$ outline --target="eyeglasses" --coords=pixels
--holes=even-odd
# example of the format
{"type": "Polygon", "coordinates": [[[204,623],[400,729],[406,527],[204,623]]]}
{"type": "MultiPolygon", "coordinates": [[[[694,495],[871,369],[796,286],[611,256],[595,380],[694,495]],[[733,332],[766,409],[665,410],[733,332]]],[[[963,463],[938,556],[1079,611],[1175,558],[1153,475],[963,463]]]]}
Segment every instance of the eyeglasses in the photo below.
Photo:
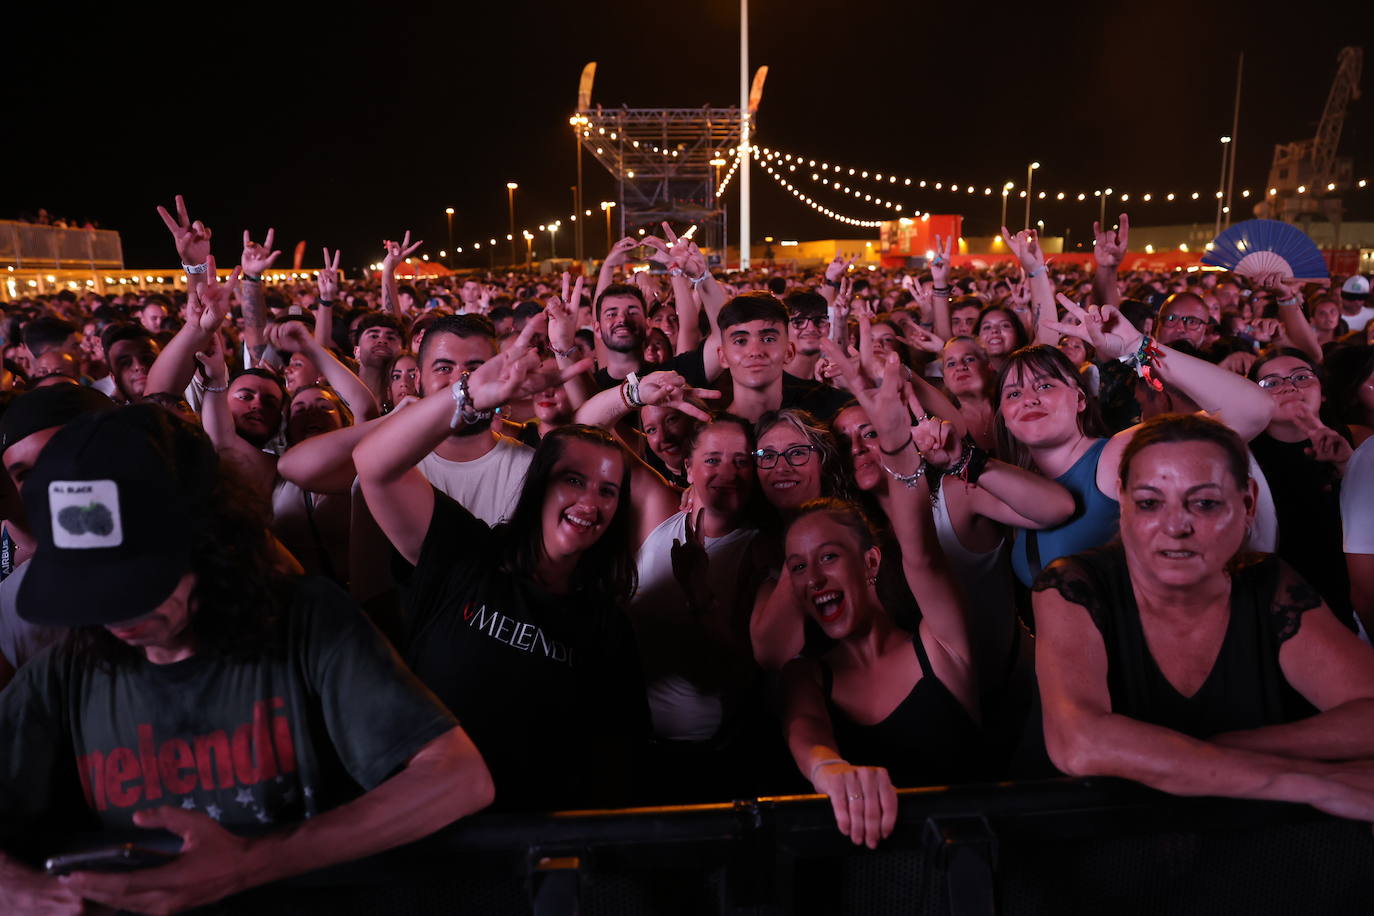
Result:
{"type": "Polygon", "coordinates": [[[1195,316],[1180,315],[1173,313],[1169,313],[1163,317],[1164,324],[1171,324],[1182,323],[1184,327],[1189,329],[1207,324],[1209,319],[1200,318],[1195,316]]]}
{"type": "Polygon", "coordinates": [[[780,452],[769,449],[757,449],[752,453],[759,468],[770,469],[776,465],[779,457],[785,458],[788,464],[793,467],[801,467],[810,461],[812,453],[817,451],[816,446],[806,445],[797,445],[780,452]]]}
{"type": "Polygon", "coordinates": [[[1269,375],[1262,378],[1257,382],[1262,389],[1274,389],[1282,387],[1285,383],[1289,383],[1296,389],[1303,389],[1308,388],[1318,383],[1318,377],[1310,371],[1301,370],[1289,376],[1269,375]]]}
{"type": "Polygon", "coordinates": [[[799,331],[804,329],[808,323],[812,325],[819,330],[830,325],[829,319],[822,317],[794,316],[789,319],[791,327],[799,331]]]}

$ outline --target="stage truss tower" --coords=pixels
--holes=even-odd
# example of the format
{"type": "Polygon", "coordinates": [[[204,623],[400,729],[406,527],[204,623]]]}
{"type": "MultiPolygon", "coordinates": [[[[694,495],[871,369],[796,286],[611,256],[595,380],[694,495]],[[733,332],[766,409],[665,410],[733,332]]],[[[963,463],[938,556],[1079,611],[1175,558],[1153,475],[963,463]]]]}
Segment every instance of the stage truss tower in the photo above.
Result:
{"type": "MultiPolygon", "coordinates": [[[[725,166],[740,143],[741,111],[736,107],[604,109],[598,106],[581,109],[570,120],[581,144],[617,181],[617,199],[613,214],[619,237],[635,233],[640,226],[654,233],[659,222],[667,221],[680,233],[686,225],[698,225],[696,240],[701,245],[722,253],[727,239],[724,207],[717,191],[725,166]]],[[[601,245],[590,244],[593,251],[601,245]]]]}

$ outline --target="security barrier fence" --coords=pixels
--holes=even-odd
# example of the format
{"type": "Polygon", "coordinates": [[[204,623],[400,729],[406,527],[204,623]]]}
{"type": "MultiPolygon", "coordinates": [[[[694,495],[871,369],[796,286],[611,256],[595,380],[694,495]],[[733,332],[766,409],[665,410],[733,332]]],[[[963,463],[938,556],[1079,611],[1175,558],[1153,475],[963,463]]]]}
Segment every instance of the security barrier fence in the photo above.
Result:
{"type": "Polygon", "coordinates": [[[875,851],[856,847],[838,834],[828,800],[820,796],[767,797],[721,804],[526,815],[479,815],[428,843],[227,901],[213,912],[371,914],[511,913],[535,916],[649,914],[952,914],[1195,914],[1374,913],[1374,840],[1369,825],[1327,817],[1302,806],[1170,797],[1117,780],[1064,780],[901,790],[898,827],[875,851]]]}

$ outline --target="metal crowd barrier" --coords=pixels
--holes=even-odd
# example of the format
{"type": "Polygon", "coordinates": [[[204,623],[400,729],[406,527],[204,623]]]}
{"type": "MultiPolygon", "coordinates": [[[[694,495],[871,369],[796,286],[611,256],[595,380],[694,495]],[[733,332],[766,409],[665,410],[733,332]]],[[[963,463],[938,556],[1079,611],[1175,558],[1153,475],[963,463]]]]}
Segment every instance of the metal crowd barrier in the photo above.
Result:
{"type": "Polygon", "coordinates": [[[217,912],[369,914],[512,913],[542,916],[621,914],[948,914],[954,916],[995,914],[1374,913],[1374,840],[1369,825],[1327,817],[1302,806],[1170,797],[1115,780],[1064,780],[901,790],[898,828],[877,850],[858,849],[838,834],[828,801],[822,796],[767,797],[721,804],[525,815],[479,815],[425,844],[227,901],[217,912]]]}

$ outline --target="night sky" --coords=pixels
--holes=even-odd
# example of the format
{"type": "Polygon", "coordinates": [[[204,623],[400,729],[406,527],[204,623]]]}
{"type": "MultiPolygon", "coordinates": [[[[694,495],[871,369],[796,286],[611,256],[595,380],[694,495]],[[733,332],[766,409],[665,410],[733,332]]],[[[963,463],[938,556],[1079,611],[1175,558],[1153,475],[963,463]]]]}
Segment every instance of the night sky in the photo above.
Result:
{"type": "MultiPolygon", "coordinates": [[[[225,263],[236,261],[242,229],[275,226],[286,263],[297,240],[307,240],[307,266],[318,262],[320,245],[343,246],[345,269],[377,260],[380,239],[411,229],[432,255],[447,246],[444,207],[455,207],[457,243],[506,233],[506,181],[517,180],[517,225],[567,216],[575,167],[569,126],[582,64],[599,61],[593,100],[607,107],[727,106],[738,100],[738,5],[727,0],[674,3],[455,3],[429,10],[402,3],[293,8],[244,5],[205,17],[189,5],[166,10],[121,3],[94,14],[56,3],[14,5],[5,46],[6,179],[0,218],[39,208],[120,231],[130,267],[170,267],[176,255],[153,207],[180,192],[223,241],[216,253],[225,263]]],[[[993,232],[1000,204],[980,187],[1024,180],[1026,162],[1038,158],[1037,188],[1204,192],[1199,202],[1131,206],[1137,225],[1213,220],[1221,135],[1230,133],[1237,52],[1247,52],[1236,188],[1262,189],[1275,143],[1313,136],[1341,48],[1374,34],[1351,13],[1318,4],[1197,7],[1193,2],[1029,4],[1010,12],[985,3],[754,1],[751,8],[751,67],[771,67],[758,119],[759,144],[915,178],[979,184],[978,198],[959,197],[967,236],[993,232]]],[[[754,233],[806,239],[863,235],[808,210],[755,170],[754,233]]],[[[1366,97],[1348,115],[1340,150],[1355,157],[1357,177],[1373,177],[1374,104],[1366,97]]],[[[1036,206],[1050,232],[1088,233],[1098,208],[1092,203],[1036,206]]],[[[611,178],[587,156],[584,202],[612,196],[611,178]]],[[[813,195],[855,218],[880,218],[885,213],[834,192],[813,195]]],[[[1348,219],[1374,219],[1374,186],[1347,198],[1348,219]]],[[[949,194],[898,195],[906,204],[942,213],[954,209],[949,194]]],[[[589,251],[605,242],[599,212],[587,229],[589,251]]],[[[485,265],[485,253],[459,263],[485,265]]]]}

